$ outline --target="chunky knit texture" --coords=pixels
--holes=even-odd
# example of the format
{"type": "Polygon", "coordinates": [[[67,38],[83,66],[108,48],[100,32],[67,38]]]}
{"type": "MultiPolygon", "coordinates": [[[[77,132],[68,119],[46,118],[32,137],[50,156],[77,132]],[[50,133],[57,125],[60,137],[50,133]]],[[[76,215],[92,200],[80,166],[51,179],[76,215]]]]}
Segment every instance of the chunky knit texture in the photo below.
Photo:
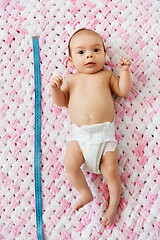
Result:
{"type": "Polygon", "coordinates": [[[42,92],[42,157],[41,162],[44,234],[45,240],[123,240],[127,239],[154,240],[160,239],[160,166],[159,162],[160,150],[160,36],[160,2],[156,0],[134,0],[128,1],[110,0],[27,0],[0,0],[0,7],[0,145],[0,240],[36,240],[36,229],[34,183],[34,81],[33,55],[32,36],[39,35],[41,66],[42,92]],[[85,173],[89,185],[94,195],[94,200],[78,212],[74,211],[73,207],[79,195],[71,185],[64,170],[63,161],[65,153],[66,139],[70,133],[71,125],[68,114],[67,109],[54,106],[51,99],[49,82],[54,75],[61,74],[65,78],[70,72],[74,71],[68,60],[67,44],[70,37],[78,28],[86,27],[97,31],[103,38],[107,52],[106,62],[107,68],[118,75],[117,61],[122,54],[132,60],[131,71],[133,87],[129,97],[125,98],[114,97],[115,105],[115,114],[116,136],[119,143],[119,166],[123,190],[116,220],[112,226],[106,228],[102,223],[102,218],[106,209],[106,202],[109,197],[106,185],[101,175],[85,173]]]}

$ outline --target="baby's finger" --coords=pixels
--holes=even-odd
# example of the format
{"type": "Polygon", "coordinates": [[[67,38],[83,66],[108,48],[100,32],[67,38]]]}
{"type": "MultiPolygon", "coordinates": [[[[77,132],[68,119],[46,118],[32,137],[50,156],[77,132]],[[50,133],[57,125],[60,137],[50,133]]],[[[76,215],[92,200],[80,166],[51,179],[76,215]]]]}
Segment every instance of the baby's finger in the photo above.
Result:
{"type": "Polygon", "coordinates": [[[57,76],[55,79],[56,81],[60,81],[59,82],[62,86],[63,80],[63,79],[61,75],[57,76]]]}
{"type": "Polygon", "coordinates": [[[131,65],[131,61],[129,59],[126,64],[129,66],[131,65]]]}
{"type": "Polygon", "coordinates": [[[54,82],[52,82],[51,85],[52,87],[57,88],[57,84],[54,82]]]}
{"type": "Polygon", "coordinates": [[[125,58],[124,63],[124,65],[130,66],[131,64],[130,60],[127,58],[125,58]]]}
{"type": "Polygon", "coordinates": [[[61,86],[63,83],[63,78],[61,76],[60,79],[59,78],[60,81],[61,86]]]}
{"type": "Polygon", "coordinates": [[[56,76],[55,76],[51,79],[54,80],[54,79],[57,80],[62,78],[61,75],[58,75],[56,76]]]}
{"type": "Polygon", "coordinates": [[[57,78],[55,79],[59,79],[62,80],[63,79],[61,75],[59,75],[55,77],[57,78]]]}
{"type": "Polygon", "coordinates": [[[125,59],[124,64],[125,65],[130,66],[131,64],[129,60],[130,59],[125,59]]]}
{"type": "Polygon", "coordinates": [[[124,64],[124,57],[122,55],[119,60],[119,64],[122,65],[124,64]]]}
{"type": "Polygon", "coordinates": [[[121,61],[119,61],[118,65],[124,65],[124,63],[121,59],[121,61]]]}
{"type": "Polygon", "coordinates": [[[50,83],[51,86],[54,86],[55,82],[54,84],[54,79],[52,79],[50,83]]]}
{"type": "Polygon", "coordinates": [[[52,79],[56,81],[59,80],[59,76],[57,76],[52,79]]]}
{"type": "Polygon", "coordinates": [[[59,80],[55,80],[55,83],[58,88],[60,88],[61,84],[60,80],[58,79],[59,80]]]}
{"type": "Polygon", "coordinates": [[[123,62],[121,57],[118,62],[118,63],[120,66],[123,62]]]}

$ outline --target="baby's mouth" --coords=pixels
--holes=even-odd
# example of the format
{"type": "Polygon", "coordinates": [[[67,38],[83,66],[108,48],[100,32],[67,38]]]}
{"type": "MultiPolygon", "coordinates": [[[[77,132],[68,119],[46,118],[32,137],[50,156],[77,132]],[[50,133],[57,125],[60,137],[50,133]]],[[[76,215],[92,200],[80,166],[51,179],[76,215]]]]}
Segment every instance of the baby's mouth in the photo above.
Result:
{"type": "Polygon", "coordinates": [[[96,64],[93,62],[89,62],[84,65],[88,66],[94,66],[96,64]]]}

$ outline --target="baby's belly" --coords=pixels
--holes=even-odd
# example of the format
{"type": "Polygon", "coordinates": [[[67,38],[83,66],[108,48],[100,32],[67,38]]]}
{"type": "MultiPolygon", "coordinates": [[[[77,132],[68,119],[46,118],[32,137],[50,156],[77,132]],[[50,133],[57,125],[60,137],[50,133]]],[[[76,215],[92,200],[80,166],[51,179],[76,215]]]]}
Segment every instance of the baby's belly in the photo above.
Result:
{"type": "Polygon", "coordinates": [[[109,122],[113,122],[114,118],[114,106],[112,98],[110,99],[94,99],[92,102],[91,99],[85,100],[85,101],[81,99],[76,98],[78,99],[72,99],[75,101],[70,101],[68,108],[70,117],[72,122],[73,123],[78,126],[87,125],[89,125],[101,123],[109,121],[109,122]]]}

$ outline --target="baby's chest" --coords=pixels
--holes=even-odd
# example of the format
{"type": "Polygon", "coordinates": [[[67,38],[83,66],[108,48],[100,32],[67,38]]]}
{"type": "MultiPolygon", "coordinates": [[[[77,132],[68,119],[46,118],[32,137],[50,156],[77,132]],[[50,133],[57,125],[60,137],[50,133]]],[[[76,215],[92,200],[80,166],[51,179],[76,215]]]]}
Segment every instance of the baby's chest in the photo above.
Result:
{"type": "Polygon", "coordinates": [[[105,80],[107,79],[95,78],[91,78],[93,79],[87,78],[89,79],[85,78],[87,79],[80,79],[79,81],[75,81],[72,85],[71,87],[72,91],[86,92],[88,93],[90,92],[95,93],[93,92],[97,91],[95,92],[100,91],[100,92],[106,90],[106,91],[109,90],[109,81],[105,80]]]}

